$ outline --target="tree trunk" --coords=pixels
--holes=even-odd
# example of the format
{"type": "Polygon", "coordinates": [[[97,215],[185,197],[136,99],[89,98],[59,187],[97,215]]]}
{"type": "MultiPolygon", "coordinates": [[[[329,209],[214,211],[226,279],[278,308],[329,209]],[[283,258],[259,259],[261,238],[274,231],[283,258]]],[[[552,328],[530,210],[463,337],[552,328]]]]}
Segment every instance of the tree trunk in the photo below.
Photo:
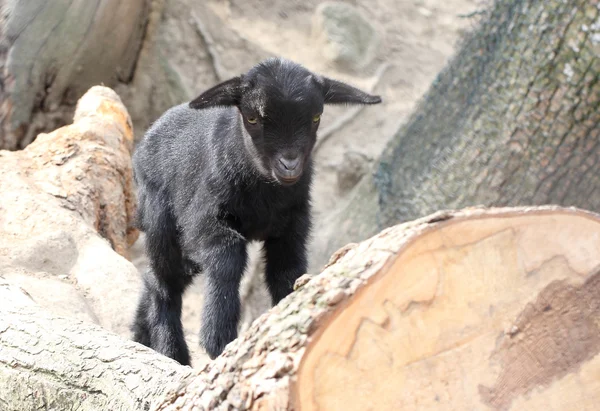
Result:
{"type": "Polygon", "coordinates": [[[413,219],[440,209],[459,208],[478,204],[498,206],[548,204],[572,205],[600,212],[600,174],[597,169],[600,159],[600,12],[598,0],[549,1],[545,0],[498,0],[490,11],[485,13],[479,28],[464,40],[458,53],[437,78],[408,122],[399,130],[382,155],[373,174],[364,178],[346,203],[321,226],[313,244],[312,253],[315,267],[326,261],[330,253],[347,242],[361,240],[388,226],[413,219]]]}
{"type": "Polygon", "coordinates": [[[51,130],[68,123],[76,101],[90,87],[97,84],[115,85],[119,82],[128,82],[133,75],[148,19],[150,0],[91,0],[83,1],[61,0],[52,1],[40,0],[0,0],[0,149],[13,149],[22,148],[31,142],[40,131],[51,130]]]}
{"type": "Polygon", "coordinates": [[[600,305],[596,296],[600,293],[600,216],[575,209],[540,207],[508,209],[469,209],[458,212],[441,212],[419,220],[395,226],[360,244],[352,244],[337,252],[320,276],[299,278],[297,289],[225,348],[225,352],[197,374],[136,344],[119,340],[95,328],[51,316],[25,303],[0,305],[0,381],[10,394],[3,399],[9,409],[29,410],[45,404],[63,409],[154,409],[165,410],[404,409],[548,410],[594,409],[600,390],[596,376],[600,371],[600,305]]]}

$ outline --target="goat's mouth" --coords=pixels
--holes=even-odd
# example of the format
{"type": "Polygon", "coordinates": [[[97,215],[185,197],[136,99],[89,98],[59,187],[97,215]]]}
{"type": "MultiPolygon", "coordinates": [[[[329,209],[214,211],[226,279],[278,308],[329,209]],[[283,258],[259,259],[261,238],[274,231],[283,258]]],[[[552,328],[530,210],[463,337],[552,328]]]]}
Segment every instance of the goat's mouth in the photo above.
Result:
{"type": "Polygon", "coordinates": [[[279,159],[273,162],[272,167],[272,173],[276,180],[282,185],[292,185],[296,183],[300,178],[303,172],[302,164],[300,159],[295,159],[291,160],[287,159],[279,159]]]}
{"type": "Polygon", "coordinates": [[[285,177],[275,174],[275,176],[277,180],[281,185],[288,186],[295,184],[300,178],[300,176],[294,177],[285,177]]]}
{"type": "Polygon", "coordinates": [[[292,173],[281,173],[277,171],[274,171],[273,174],[275,178],[281,185],[288,186],[292,185],[296,183],[297,183],[300,178],[302,173],[300,172],[294,173],[292,176],[292,173]]]}

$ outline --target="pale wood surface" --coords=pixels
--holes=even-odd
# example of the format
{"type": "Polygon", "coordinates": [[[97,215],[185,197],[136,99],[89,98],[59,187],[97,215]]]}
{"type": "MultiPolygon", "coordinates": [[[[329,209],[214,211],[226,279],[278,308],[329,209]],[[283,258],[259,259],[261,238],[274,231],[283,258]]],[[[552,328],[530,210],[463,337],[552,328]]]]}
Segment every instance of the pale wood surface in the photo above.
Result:
{"type": "Polygon", "coordinates": [[[389,266],[374,276],[364,288],[322,328],[322,332],[310,345],[299,372],[298,389],[302,410],[361,410],[370,409],[437,410],[442,409],[597,410],[600,392],[600,224],[597,220],[567,212],[510,213],[500,216],[450,220],[407,244],[389,266]]]}
{"type": "Polygon", "coordinates": [[[255,322],[249,331],[228,346],[224,354],[166,398],[160,409],[171,410],[203,409],[308,410],[393,410],[506,409],[549,410],[595,409],[598,396],[600,333],[598,326],[598,271],[600,267],[600,217],[587,212],[553,207],[501,209],[469,209],[458,212],[443,212],[386,230],[369,240],[342,248],[319,276],[301,281],[301,288],[255,322]]]}
{"type": "Polygon", "coordinates": [[[129,325],[134,312],[140,283],[139,273],[127,259],[129,245],[137,238],[137,231],[133,227],[135,204],[131,158],[133,143],[133,131],[128,113],[117,94],[109,88],[97,86],[92,88],[79,100],[72,124],[58,129],[48,134],[40,134],[35,141],[23,150],[13,152],[0,150],[0,276],[7,281],[26,290],[38,304],[59,315],[71,316],[93,322],[122,335],[130,336],[129,325]]]}
{"type": "Polygon", "coordinates": [[[187,377],[192,370],[141,345],[128,341],[93,324],[54,315],[35,304],[25,294],[5,283],[0,279],[0,335],[0,411],[53,410],[112,411],[148,410],[153,399],[162,394],[169,386],[187,377]]]}

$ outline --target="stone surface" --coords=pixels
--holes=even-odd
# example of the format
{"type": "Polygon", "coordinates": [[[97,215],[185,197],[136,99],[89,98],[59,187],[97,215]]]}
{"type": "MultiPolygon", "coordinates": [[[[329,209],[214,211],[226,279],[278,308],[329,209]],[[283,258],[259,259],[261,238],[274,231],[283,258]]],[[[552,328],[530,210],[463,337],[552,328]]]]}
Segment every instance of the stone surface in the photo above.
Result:
{"type": "Polygon", "coordinates": [[[375,28],[360,11],[350,4],[339,2],[324,2],[317,7],[313,19],[313,35],[317,45],[321,50],[323,56],[336,64],[339,68],[357,70],[363,68],[374,60],[380,41],[380,37],[375,28]]]}
{"type": "Polygon", "coordinates": [[[337,166],[337,182],[338,188],[342,193],[346,193],[352,189],[368,171],[370,166],[369,159],[362,153],[354,151],[347,151],[343,157],[343,161],[337,166]]]}

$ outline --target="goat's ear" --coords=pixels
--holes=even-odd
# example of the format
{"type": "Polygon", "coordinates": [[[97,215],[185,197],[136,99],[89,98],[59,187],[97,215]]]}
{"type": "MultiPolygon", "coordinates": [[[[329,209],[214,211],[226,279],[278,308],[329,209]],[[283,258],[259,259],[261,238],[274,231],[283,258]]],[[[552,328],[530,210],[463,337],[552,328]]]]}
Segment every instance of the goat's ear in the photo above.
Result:
{"type": "Polygon", "coordinates": [[[382,101],[380,96],[371,95],[351,86],[339,81],[324,77],[322,80],[323,87],[324,103],[327,104],[378,104],[382,101]]]}
{"type": "Polygon", "coordinates": [[[218,106],[230,106],[239,105],[241,97],[241,76],[238,76],[223,82],[207,90],[189,103],[189,107],[193,109],[201,109],[218,106]]]}

